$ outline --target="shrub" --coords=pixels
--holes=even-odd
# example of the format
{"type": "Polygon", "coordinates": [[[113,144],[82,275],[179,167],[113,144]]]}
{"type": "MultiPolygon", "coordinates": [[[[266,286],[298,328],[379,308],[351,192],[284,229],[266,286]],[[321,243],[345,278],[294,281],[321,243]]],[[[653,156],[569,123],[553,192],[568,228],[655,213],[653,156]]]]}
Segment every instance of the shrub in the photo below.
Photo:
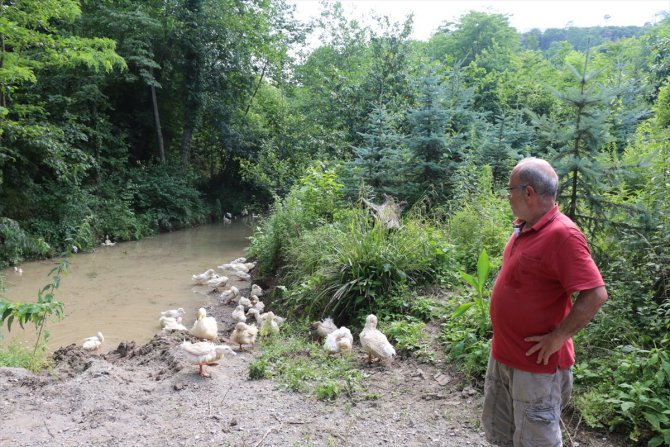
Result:
{"type": "Polygon", "coordinates": [[[141,165],[130,172],[130,181],[129,188],[134,192],[133,201],[133,208],[136,213],[149,215],[152,228],[163,231],[170,231],[195,225],[206,221],[210,213],[195,185],[195,176],[189,172],[184,173],[180,166],[167,164],[155,164],[153,165],[141,165]]]}
{"type": "Polygon", "coordinates": [[[667,338],[661,342],[666,348],[657,348],[645,350],[629,346],[621,346],[611,352],[608,360],[581,363],[575,367],[575,378],[591,387],[576,399],[576,404],[587,423],[592,426],[606,425],[612,429],[622,425],[629,433],[630,439],[634,441],[648,441],[647,445],[653,447],[670,444],[670,417],[668,413],[670,406],[670,355],[667,351],[667,338]]]}
{"type": "Polygon", "coordinates": [[[50,246],[40,237],[35,237],[29,234],[14,220],[4,217],[0,217],[0,257],[0,268],[4,268],[10,266],[18,264],[26,259],[47,256],[50,252],[50,246]]]}
{"type": "Polygon", "coordinates": [[[437,211],[437,215],[446,221],[446,230],[450,241],[456,249],[455,257],[459,264],[463,266],[466,271],[474,271],[479,254],[483,248],[491,255],[491,263],[494,268],[498,267],[505,246],[511,233],[512,214],[508,204],[495,189],[490,168],[486,166],[481,169],[478,178],[472,180],[475,185],[469,185],[473,193],[462,196],[457,202],[444,207],[437,211]]]}
{"type": "Polygon", "coordinates": [[[472,314],[466,314],[458,319],[449,318],[442,325],[440,338],[443,343],[447,359],[457,366],[470,380],[477,382],[482,380],[486,371],[490,349],[490,333],[483,337],[478,335],[479,327],[480,329],[479,319],[472,314]]]}
{"type": "Polygon", "coordinates": [[[41,343],[36,351],[15,341],[12,341],[6,348],[0,349],[0,367],[7,367],[24,368],[34,372],[38,372],[48,367],[51,363],[49,358],[45,355],[47,348],[45,343],[41,343]]]}
{"type": "Polygon", "coordinates": [[[271,216],[262,222],[250,239],[249,256],[259,261],[260,275],[267,276],[274,273],[286,255],[285,250],[292,242],[301,237],[304,232],[332,222],[334,216],[341,207],[341,190],[342,186],[337,179],[336,174],[322,165],[318,165],[311,168],[307,172],[291,190],[284,200],[276,199],[271,216]]]}

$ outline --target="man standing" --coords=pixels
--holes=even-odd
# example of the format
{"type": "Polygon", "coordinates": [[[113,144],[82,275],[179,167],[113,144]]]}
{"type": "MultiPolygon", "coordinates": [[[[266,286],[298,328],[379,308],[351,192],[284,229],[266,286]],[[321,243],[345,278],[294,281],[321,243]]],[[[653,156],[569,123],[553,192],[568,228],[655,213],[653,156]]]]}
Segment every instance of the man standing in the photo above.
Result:
{"type": "Polygon", "coordinates": [[[561,410],[570,398],[572,387],[571,367],[574,363],[574,350],[571,337],[588,323],[608,297],[601,275],[590,254],[585,237],[574,222],[559,211],[556,201],[559,177],[549,163],[538,158],[526,158],[518,163],[512,171],[508,187],[508,198],[515,218],[514,231],[504,251],[502,266],[492,292],[490,311],[493,330],[493,339],[485,383],[485,396],[482,420],[487,439],[497,446],[532,447],[551,447],[562,446],[560,423],[561,410]],[[573,305],[572,293],[578,293],[573,305]]]}

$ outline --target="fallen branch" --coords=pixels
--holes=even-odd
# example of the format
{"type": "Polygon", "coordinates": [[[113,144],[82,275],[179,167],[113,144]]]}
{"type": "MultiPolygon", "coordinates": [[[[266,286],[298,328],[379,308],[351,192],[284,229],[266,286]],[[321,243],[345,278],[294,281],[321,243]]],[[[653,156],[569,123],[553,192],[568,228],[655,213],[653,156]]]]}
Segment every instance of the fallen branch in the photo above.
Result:
{"type": "Polygon", "coordinates": [[[50,430],[47,424],[46,425],[46,421],[43,420],[43,423],[49,435],[53,438],[55,438],[55,437],[50,430]]]}
{"type": "MultiPolygon", "coordinates": [[[[259,447],[264,441],[271,432],[275,430],[275,427],[271,427],[265,434],[261,439],[255,446],[255,447],[259,447]]],[[[281,423],[279,427],[280,429],[281,427],[281,423]]]]}

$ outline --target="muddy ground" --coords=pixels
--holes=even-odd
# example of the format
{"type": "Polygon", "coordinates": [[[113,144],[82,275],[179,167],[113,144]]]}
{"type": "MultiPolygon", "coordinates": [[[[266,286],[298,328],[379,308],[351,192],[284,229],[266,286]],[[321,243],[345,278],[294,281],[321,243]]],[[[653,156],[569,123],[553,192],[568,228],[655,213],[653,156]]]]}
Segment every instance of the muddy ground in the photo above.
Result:
{"type": "MultiPolygon", "coordinates": [[[[307,395],[284,390],[280,383],[270,380],[248,380],[248,364],[259,352],[242,352],[235,357],[228,356],[217,366],[206,367],[212,378],[197,376],[197,367],[188,364],[177,347],[184,336],[158,335],[143,347],[129,341],[104,354],[90,354],[74,344],[54,352],[54,366],[51,371],[36,375],[22,369],[0,368],[0,446],[344,446],[369,447],[376,446],[488,446],[479,427],[481,395],[461,381],[441,359],[434,365],[417,364],[411,359],[397,358],[390,366],[368,365],[355,344],[354,349],[361,368],[368,376],[369,392],[379,395],[377,400],[339,398],[334,402],[324,402],[307,395]]],[[[599,447],[623,445],[601,434],[586,431],[573,422],[568,445],[599,447]]],[[[232,328],[230,317],[232,306],[214,303],[207,311],[219,320],[220,342],[226,342],[232,328]]]]}

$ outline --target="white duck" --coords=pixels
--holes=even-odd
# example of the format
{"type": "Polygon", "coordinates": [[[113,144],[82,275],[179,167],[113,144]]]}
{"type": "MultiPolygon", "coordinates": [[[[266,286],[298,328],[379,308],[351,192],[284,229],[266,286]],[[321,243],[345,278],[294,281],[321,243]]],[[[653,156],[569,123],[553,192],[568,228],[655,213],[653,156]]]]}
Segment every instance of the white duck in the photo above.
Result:
{"type": "Polygon", "coordinates": [[[82,344],[82,348],[88,351],[97,351],[100,347],[104,340],[103,333],[99,332],[93,337],[89,337],[84,339],[82,344]]]}
{"type": "Polygon", "coordinates": [[[239,305],[243,306],[245,310],[250,309],[248,308],[252,307],[252,303],[250,299],[243,296],[241,296],[238,301],[238,305],[239,305]]]}
{"type": "Polygon", "coordinates": [[[197,284],[199,285],[203,285],[207,284],[207,281],[211,279],[216,274],[215,270],[211,269],[209,269],[204,272],[199,274],[193,274],[192,277],[192,281],[197,284]]]}
{"type": "Polygon", "coordinates": [[[232,343],[239,344],[241,350],[243,350],[243,345],[248,344],[254,346],[256,338],[258,332],[258,328],[254,325],[248,325],[242,322],[238,322],[230,336],[230,340],[232,343]]]}
{"type": "Polygon", "coordinates": [[[258,309],[254,308],[250,308],[247,312],[246,316],[249,318],[249,317],[253,317],[255,319],[256,323],[259,327],[261,326],[263,321],[260,316],[261,314],[258,309]]]}
{"type": "Polygon", "coordinates": [[[327,335],[325,340],[324,347],[330,355],[339,353],[342,356],[351,352],[353,344],[353,337],[349,329],[343,326],[327,335]]]}
{"type": "Polygon", "coordinates": [[[206,316],[206,311],[204,308],[200,308],[197,313],[196,320],[190,332],[195,337],[204,339],[213,340],[218,339],[218,327],[215,318],[206,316]]]}
{"type": "Polygon", "coordinates": [[[169,319],[164,322],[162,332],[166,333],[174,331],[188,331],[188,328],[181,323],[183,318],[179,317],[176,319],[169,319]]]}
{"type": "Polygon", "coordinates": [[[256,295],[252,295],[250,299],[251,305],[251,307],[257,310],[262,314],[265,308],[265,304],[261,301],[260,301],[256,295]]]}
{"type": "Polygon", "coordinates": [[[246,263],[232,263],[230,264],[229,265],[230,269],[241,272],[248,273],[249,269],[246,263]]]}
{"type": "Polygon", "coordinates": [[[252,284],[250,295],[255,295],[258,297],[262,296],[263,295],[263,291],[261,287],[256,284],[252,284]]]}
{"type": "Polygon", "coordinates": [[[312,323],[311,328],[312,337],[317,340],[321,340],[325,339],[328,335],[338,329],[331,317],[326,317],[323,321],[319,321],[312,323]]]}
{"type": "Polygon", "coordinates": [[[232,264],[239,263],[244,263],[248,260],[244,257],[240,257],[231,261],[232,264]]]}
{"type": "Polygon", "coordinates": [[[234,322],[246,322],[246,317],[243,305],[239,305],[232,311],[231,315],[234,322]]]}
{"type": "Polygon", "coordinates": [[[239,290],[236,286],[232,286],[228,289],[221,293],[220,298],[223,301],[227,303],[232,303],[232,302],[235,298],[235,297],[239,296],[239,290]]]}
{"type": "Polygon", "coordinates": [[[164,327],[169,324],[178,323],[182,324],[182,318],[181,316],[175,317],[162,316],[158,319],[162,327],[164,327]]]}
{"type": "Polygon", "coordinates": [[[100,245],[107,246],[112,246],[116,245],[116,242],[113,242],[110,240],[108,235],[105,236],[105,241],[100,245]]]}
{"type": "Polygon", "coordinates": [[[251,279],[251,275],[247,273],[240,271],[233,271],[233,274],[242,280],[249,280],[251,279]]]}
{"type": "Polygon", "coordinates": [[[366,319],[366,323],[365,327],[359,336],[363,350],[368,354],[368,363],[372,363],[373,357],[382,361],[389,359],[396,355],[396,351],[388,341],[387,337],[377,329],[378,318],[373,314],[369,314],[366,319]]]}
{"type": "Polygon", "coordinates": [[[252,262],[247,262],[243,264],[247,267],[248,271],[252,270],[256,267],[257,263],[256,261],[252,262]]]}
{"type": "Polygon", "coordinates": [[[184,316],[184,310],[183,308],[180,308],[176,309],[172,309],[161,312],[161,317],[177,318],[182,316],[183,314],[184,316]]]}
{"type": "Polygon", "coordinates": [[[260,315],[262,322],[260,329],[260,333],[261,337],[271,336],[275,335],[279,333],[279,327],[274,314],[272,311],[265,313],[260,315]]]}
{"type": "Polygon", "coordinates": [[[217,361],[221,359],[225,352],[236,356],[236,354],[228,345],[215,345],[209,342],[203,342],[191,343],[185,340],[180,346],[186,355],[190,362],[199,366],[199,375],[205,377],[211,377],[208,373],[203,370],[204,365],[217,365],[217,361]]]}
{"type": "Polygon", "coordinates": [[[214,275],[211,279],[210,278],[207,282],[208,287],[210,287],[215,290],[221,287],[225,286],[229,278],[225,276],[214,275]]]}

